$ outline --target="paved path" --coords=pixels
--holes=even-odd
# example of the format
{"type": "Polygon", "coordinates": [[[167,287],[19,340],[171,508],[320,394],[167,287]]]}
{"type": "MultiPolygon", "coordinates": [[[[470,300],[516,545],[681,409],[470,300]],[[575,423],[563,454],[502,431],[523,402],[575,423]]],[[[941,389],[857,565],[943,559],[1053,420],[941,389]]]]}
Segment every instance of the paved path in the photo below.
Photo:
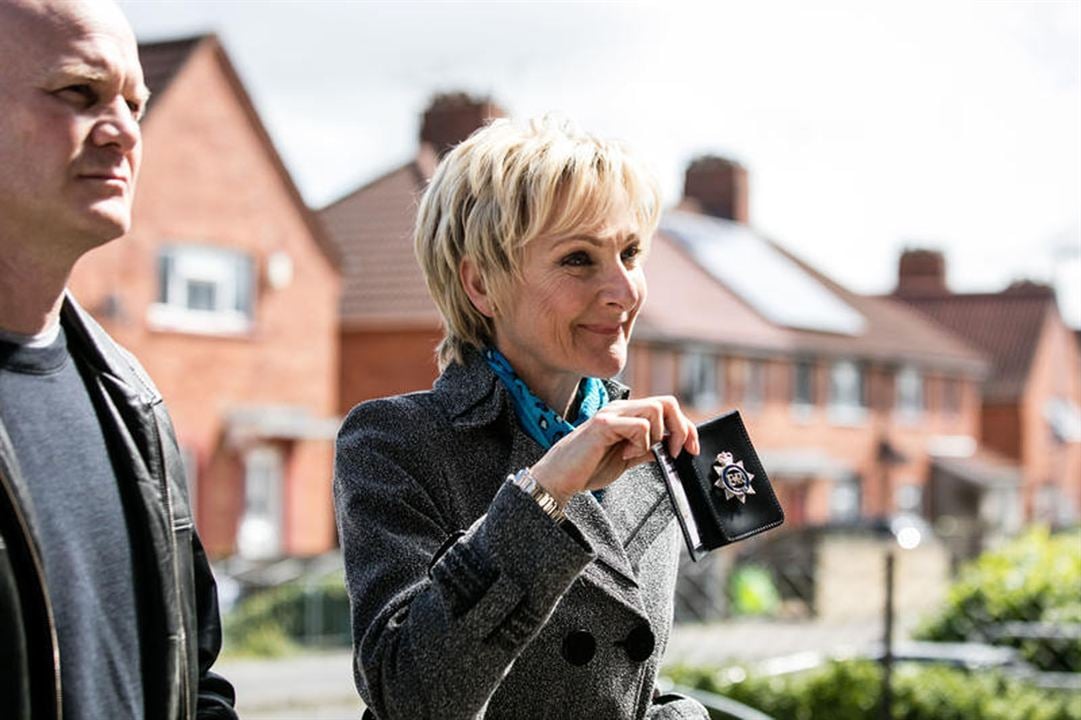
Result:
{"type": "MultiPolygon", "coordinates": [[[[294,656],[277,660],[254,660],[226,659],[216,668],[233,682],[238,691],[238,707],[243,720],[359,720],[363,707],[353,687],[350,652],[340,650],[294,656]]],[[[674,628],[666,659],[667,663],[720,664],[728,660],[755,661],[781,657],[794,657],[801,653],[817,652],[846,654],[866,647],[881,637],[881,624],[873,622],[840,624],[740,620],[711,625],[678,625],[674,628]]],[[[902,631],[912,623],[901,621],[902,631]]]]}

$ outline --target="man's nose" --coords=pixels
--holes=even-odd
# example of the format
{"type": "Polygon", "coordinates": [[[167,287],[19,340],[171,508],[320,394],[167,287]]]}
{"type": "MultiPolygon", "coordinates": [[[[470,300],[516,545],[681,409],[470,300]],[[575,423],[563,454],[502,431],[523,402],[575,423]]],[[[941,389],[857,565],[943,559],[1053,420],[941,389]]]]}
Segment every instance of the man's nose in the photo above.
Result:
{"type": "Polygon", "coordinates": [[[133,112],[123,98],[117,98],[97,120],[91,132],[91,140],[94,145],[102,147],[113,146],[125,153],[129,152],[141,142],[141,130],[133,112]]]}

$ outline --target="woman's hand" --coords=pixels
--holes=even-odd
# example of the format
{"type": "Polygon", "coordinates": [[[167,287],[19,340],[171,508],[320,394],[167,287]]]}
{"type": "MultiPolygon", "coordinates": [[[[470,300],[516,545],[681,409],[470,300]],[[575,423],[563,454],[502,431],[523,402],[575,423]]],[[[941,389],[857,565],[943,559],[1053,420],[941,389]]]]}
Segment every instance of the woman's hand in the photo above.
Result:
{"type": "Polygon", "coordinates": [[[538,484],[555,497],[562,507],[577,493],[606,487],[628,469],[653,459],[650,448],[668,433],[668,451],[674,457],[685,449],[695,455],[700,451],[696,427],[684,414],[675,398],[670,396],[658,396],[640,399],[613,401],[600,410],[591,418],[559,441],[530,469],[538,484]]]}

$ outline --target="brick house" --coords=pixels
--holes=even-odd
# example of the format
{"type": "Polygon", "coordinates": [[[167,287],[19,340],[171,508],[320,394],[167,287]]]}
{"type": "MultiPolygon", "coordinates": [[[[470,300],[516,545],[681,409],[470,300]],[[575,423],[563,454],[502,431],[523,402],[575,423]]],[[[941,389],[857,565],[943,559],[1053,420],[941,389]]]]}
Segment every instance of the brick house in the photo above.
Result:
{"type": "MultiPolygon", "coordinates": [[[[664,216],[646,267],[651,296],[639,319],[625,375],[638,394],[678,394],[694,416],[701,419],[739,405],[777,483],[792,526],[886,514],[899,509],[921,511],[931,446],[973,445],[979,429],[979,384],[987,367],[981,355],[901,303],[852,294],[747,227],[748,182],[744,169],[721,159],[704,159],[689,168],[684,201],[664,216]],[[778,287],[791,291],[788,308],[808,312],[788,319],[753,287],[770,287],[758,263],[783,274],[778,287]],[[732,276],[710,272],[710,248],[743,253],[747,264],[732,276]],[[740,275],[756,280],[752,285],[740,284],[740,275]]],[[[411,235],[417,200],[440,152],[501,111],[488,100],[455,95],[437,97],[425,115],[417,158],[331,204],[319,214],[343,257],[341,410],[370,397],[429,387],[437,375],[432,352],[441,335],[438,317],[413,254],[411,235]]]]}
{"type": "MultiPolygon", "coordinates": [[[[1074,524],[1081,518],[1081,356],[1075,333],[1064,324],[1052,288],[1031,282],[1019,282],[998,293],[952,293],[947,287],[945,257],[937,250],[908,250],[900,257],[898,283],[893,295],[984,352],[992,366],[982,386],[980,443],[1000,459],[1000,465],[1014,468],[1021,478],[1022,504],[1026,518],[1061,525],[1074,524]]],[[[936,473],[941,483],[976,483],[947,462],[941,462],[936,473]]]]}
{"type": "Polygon", "coordinates": [[[326,206],[319,215],[342,259],[342,293],[340,309],[340,344],[341,348],[339,410],[343,414],[362,400],[430,387],[438,374],[434,350],[442,335],[439,315],[429,295],[414,254],[412,238],[417,202],[441,155],[491,119],[505,115],[502,110],[488,99],[476,100],[459,93],[437,95],[424,114],[417,155],[412,160],[326,206]]]}
{"type": "Polygon", "coordinates": [[[974,446],[979,424],[979,384],[986,367],[980,354],[900,303],[850,292],[757,232],[748,223],[748,177],[744,167],[723,158],[701,157],[686,172],[684,200],[663,216],[646,268],[651,296],[642,312],[625,375],[638,394],[676,394],[692,416],[702,419],[738,406],[770,472],[791,526],[851,521],[901,512],[922,513],[925,507],[924,489],[933,447],[974,446]]]}
{"type": "Polygon", "coordinates": [[[339,284],[336,254],[295,187],[221,45],[213,35],[139,46],[152,97],[143,126],[144,158],[130,234],[87,255],[77,266],[70,283],[77,297],[117,339],[139,357],[159,387],[171,411],[186,462],[197,526],[209,553],[216,557],[236,553],[255,559],[317,554],[336,545],[330,489],[334,435],[337,425],[338,302],[339,284]]]}

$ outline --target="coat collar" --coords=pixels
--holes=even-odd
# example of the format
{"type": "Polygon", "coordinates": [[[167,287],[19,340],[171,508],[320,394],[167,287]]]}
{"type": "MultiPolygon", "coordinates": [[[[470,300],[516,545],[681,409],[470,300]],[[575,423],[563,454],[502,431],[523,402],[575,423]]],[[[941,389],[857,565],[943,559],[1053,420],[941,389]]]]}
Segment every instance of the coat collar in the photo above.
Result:
{"type": "MultiPolygon", "coordinates": [[[[636,606],[633,597],[637,582],[637,562],[643,551],[644,529],[650,541],[672,519],[670,514],[656,513],[658,500],[663,498],[663,485],[647,465],[627,473],[608,488],[601,504],[591,493],[579,493],[566,508],[567,516],[594,547],[599,562],[587,566],[584,576],[612,592],[611,573],[619,578],[617,593],[632,607],[636,606]]],[[[512,408],[510,395],[478,351],[469,349],[463,363],[449,365],[434,385],[434,394],[454,426],[462,429],[477,428],[501,421],[512,424],[512,445],[505,474],[536,463],[545,451],[519,427],[512,408]]],[[[609,395],[613,399],[625,399],[629,393],[629,387],[613,380],[603,380],[609,395]]]]}
{"type": "MultiPolygon", "coordinates": [[[[509,394],[477,349],[467,347],[463,362],[448,365],[436,382],[434,388],[435,395],[444,408],[453,425],[464,428],[484,426],[495,421],[510,402],[509,394]]],[[[611,399],[626,399],[630,392],[629,387],[615,380],[603,379],[605,387],[611,399]]]]}

